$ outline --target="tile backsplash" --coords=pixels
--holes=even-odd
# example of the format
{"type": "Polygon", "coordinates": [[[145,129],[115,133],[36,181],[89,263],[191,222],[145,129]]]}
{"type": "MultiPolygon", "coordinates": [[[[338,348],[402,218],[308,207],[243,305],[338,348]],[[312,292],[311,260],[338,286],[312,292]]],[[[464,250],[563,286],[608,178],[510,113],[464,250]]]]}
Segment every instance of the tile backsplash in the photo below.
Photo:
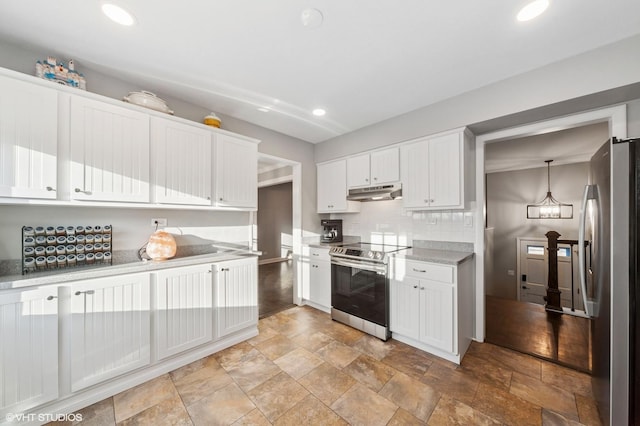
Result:
{"type": "Polygon", "coordinates": [[[330,217],[343,220],[343,231],[345,235],[352,235],[361,237],[362,241],[381,242],[400,245],[409,244],[414,240],[428,240],[475,243],[475,236],[476,218],[474,209],[463,211],[459,210],[425,211],[414,212],[403,209],[401,200],[392,200],[390,201],[362,202],[360,213],[350,214],[332,214],[330,217]]]}

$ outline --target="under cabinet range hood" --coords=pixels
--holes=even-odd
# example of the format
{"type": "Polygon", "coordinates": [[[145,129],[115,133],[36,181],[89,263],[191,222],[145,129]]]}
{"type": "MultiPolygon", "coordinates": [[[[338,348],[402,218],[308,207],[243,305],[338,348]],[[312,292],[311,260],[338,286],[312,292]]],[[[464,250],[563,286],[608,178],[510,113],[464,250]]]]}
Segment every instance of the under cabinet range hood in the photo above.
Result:
{"type": "Polygon", "coordinates": [[[347,200],[354,201],[376,201],[397,199],[402,197],[402,187],[400,183],[392,184],[368,187],[364,188],[357,188],[349,189],[347,197],[347,200]]]}

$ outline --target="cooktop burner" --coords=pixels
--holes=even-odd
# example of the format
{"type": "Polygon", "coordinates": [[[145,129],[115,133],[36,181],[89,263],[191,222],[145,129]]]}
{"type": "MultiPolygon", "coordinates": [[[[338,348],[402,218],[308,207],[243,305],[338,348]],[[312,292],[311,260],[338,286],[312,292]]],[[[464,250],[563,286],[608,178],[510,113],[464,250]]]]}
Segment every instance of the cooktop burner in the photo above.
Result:
{"type": "Polygon", "coordinates": [[[357,243],[346,244],[339,246],[335,246],[330,249],[330,255],[340,257],[345,257],[370,261],[381,262],[386,262],[389,253],[393,253],[399,251],[412,248],[408,246],[402,246],[379,243],[373,243],[361,242],[357,243]]]}

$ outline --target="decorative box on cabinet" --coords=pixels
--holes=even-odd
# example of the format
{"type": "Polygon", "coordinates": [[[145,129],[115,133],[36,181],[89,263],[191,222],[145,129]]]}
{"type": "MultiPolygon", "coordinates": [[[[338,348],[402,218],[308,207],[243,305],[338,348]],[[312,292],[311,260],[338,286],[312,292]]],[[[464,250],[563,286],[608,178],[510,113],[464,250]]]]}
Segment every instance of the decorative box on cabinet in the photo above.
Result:
{"type": "Polygon", "coordinates": [[[147,272],[73,282],[71,286],[71,390],[74,392],[150,364],[150,277],[147,272]]]}
{"type": "Polygon", "coordinates": [[[44,199],[55,199],[57,194],[57,152],[58,130],[58,95],[56,90],[6,77],[0,76],[0,197],[44,199]]]}
{"type": "Polygon", "coordinates": [[[475,163],[473,143],[473,135],[466,129],[435,136],[430,136],[401,146],[401,171],[403,190],[403,205],[406,209],[413,210],[463,209],[469,207],[468,203],[474,199],[475,188],[473,186],[475,175],[475,163]]]}
{"type": "Polygon", "coordinates": [[[13,290],[0,293],[0,358],[2,362],[2,374],[0,374],[0,419],[4,420],[7,413],[19,413],[56,399],[58,395],[58,298],[57,287],[42,287],[22,290],[13,290]]]}
{"type": "Polygon", "coordinates": [[[218,133],[215,137],[216,141],[215,158],[215,205],[221,207],[232,207],[253,210],[257,210],[257,144],[253,141],[249,141],[223,133],[218,133]]]}
{"type": "Polygon", "coordinates": [[[217,327],[217,338],[223,337],[241,329],[257,324],[258,318],[257,279],[257,257],[217,263],[213,265],[214,277],[214,289],[215,323],[217,327]]]}
{"type": "Polygon", "coordinates": [[[471,341],[473,330],[472,308],[473,292],[473,260],[468,260],[457,265],[448,265],[414,261],[395,257],[391,264],[390,303],[390,328],[393,334],[393,338],[459,364],[471,341]]]}
{"type": "Polygon", "coordinates": [[[347,159],[347,186],[348,188],[373,186],[398,182],[400,180],[399,157],[399,148],[396,147],[364,154],[347,159]]]}
{"type": "Polygon", "coordinates": [[[77,200],[113,201],[126,202],[141,202],[148,203],[150,198],[149,173],[150,156],[149,145],[149,115],[132,109],[78,96],[71,96],[70,115],[71,192],[71,198],[77,200]]]}
{"type": "Polygon", "coordinates": [[[213,302],[212,289],[213,285],[211,265],[205,264],[164,270],[154,273],[155,305],[154,328],[154,336],[157,359],[163,359],[187,350],[212,341],[213,337],[213,322],[212,318],[213,302]]]}
{"type": "Polygon", "coordinates": [[[212,193],[212,142],[213,136],[210,130],[156,117],[151,117],[151,151],[153,170],[154,201],[158,203],[211,206],[212,193]]]}
{"type": "Polygon", "coordinates": [[[331,266],[330,262],[329,249],[316,247],[304,246],[302,252],[302,263],[303,285],[302,297],[309,305],[326,312],[330,312],[331,306],[331,266]]]}
{"type": "Polygon", "coordinates": [[[347,192],[347,177],[346,160],[339,160],[332,162],[317,164],[317,213],[352,213],[360,211],[360,203],[346,200],[347,192]]]}

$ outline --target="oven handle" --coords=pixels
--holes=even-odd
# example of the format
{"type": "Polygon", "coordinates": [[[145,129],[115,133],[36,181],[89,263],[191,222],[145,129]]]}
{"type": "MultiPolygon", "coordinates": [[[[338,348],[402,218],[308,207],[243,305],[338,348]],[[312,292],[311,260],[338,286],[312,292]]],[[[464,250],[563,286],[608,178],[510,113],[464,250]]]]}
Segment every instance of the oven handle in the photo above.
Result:
{"type": "Polygon", "coordinates": [[[380,274],[386,274],[387,270],[386,265],[378,266],[367,263],[361,262],[354,262],[336,258],[332,256],[331,263],[333,265],[348,267],[360,269],[368,271],[376,272],[380,274]]]}

